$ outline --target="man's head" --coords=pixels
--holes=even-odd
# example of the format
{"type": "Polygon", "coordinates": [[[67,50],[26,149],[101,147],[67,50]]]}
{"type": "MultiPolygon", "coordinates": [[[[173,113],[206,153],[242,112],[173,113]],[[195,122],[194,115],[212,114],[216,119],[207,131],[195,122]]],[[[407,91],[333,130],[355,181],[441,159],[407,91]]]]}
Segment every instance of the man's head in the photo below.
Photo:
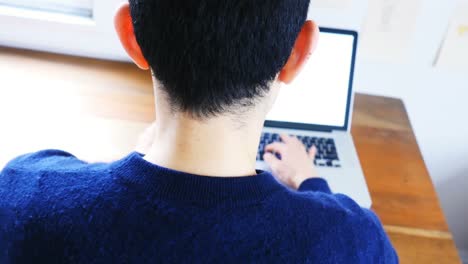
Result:
{"type": "Polygon", "coordinates": [[[309,0],[238,0],[234,1],[204,0],[187,0],[183,1],[165,0],[130,0],[129,4],[121,7],[116,17],[116,27],[123,45],[128,53],[140,68],[147,69],[151,68],[155,76],[174,111],[184,112],[201,119],[225,114],[243,112],[253,107],[263,98],[268,96],[273,83],[278,82],[289,83],[294,79],[314,48],[318,35],[317,25],[310,21],[306,22],[309,0]]]}

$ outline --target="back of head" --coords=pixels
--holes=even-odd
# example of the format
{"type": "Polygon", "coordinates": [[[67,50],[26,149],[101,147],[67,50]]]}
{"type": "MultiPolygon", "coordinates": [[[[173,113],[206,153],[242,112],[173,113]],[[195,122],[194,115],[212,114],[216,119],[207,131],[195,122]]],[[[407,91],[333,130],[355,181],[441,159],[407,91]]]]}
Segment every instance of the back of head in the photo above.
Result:
{"type": "Polygon", "coordinates": [[[143,0],[130,0],[131,15],[137,40],[146,59],[150,65],[156,77],[161,84],[174,111],[186,112],[197,118],[205,118],[227,113],[233,113],[255,105],[256,99],[261,98],[269,89],[270,85],[287,61],[290,55],[296,39],[306,19],[310,0],[143,0]]]}

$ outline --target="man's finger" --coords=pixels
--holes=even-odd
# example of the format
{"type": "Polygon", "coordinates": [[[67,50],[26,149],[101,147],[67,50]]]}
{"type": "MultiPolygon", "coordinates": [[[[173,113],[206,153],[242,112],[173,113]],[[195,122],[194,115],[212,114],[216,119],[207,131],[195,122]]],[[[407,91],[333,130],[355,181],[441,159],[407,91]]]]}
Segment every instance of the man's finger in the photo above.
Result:
{"type": "Polygon", "coordinates": [[[285,152],[286,146],[284,143],[276,142],[271,144],[270,144],[265,147],[265,152],[272,152],[281,154],[285,152]]]}
{"type": "Polygon", "coordinates": [[[269,165],[273,172],[276,172],[278,169],[281,163],[281,162],[276,156],[271,153],[265,153],[263,157],[265,162],[269,165]]]}
{"type": "Polygon", "coordinates": [[[309,153],[308,154],[311,159],[315,159],[317,151],[317,149],[315,145],[314,145],[309,149],[309,153]]]}
{"type": "Polygon", "coordinates": [[[301,146],[305,148],[306,148],[306,147],[301,140],[298,140],[300,139],[296,136],[292,136],[290,139],[290,143],[293,143],[299,146],[301,146]]]}
{"type": "Polygon", "coordinates": [[[291,142],[291,140],[294,138],[286,134],[281,134],[280,137],[282,141],[286,143],[291,142]]]}

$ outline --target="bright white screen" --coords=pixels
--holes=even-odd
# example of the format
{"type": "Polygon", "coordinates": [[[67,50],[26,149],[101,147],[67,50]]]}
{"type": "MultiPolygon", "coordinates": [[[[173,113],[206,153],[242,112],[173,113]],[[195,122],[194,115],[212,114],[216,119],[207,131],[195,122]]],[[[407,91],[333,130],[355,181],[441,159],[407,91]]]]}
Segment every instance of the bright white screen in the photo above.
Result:
{"type": "Polygon", "coordinates": [[[289,85],[283,85],[280,89],[278,98],[273,108],[267,117],[268,121],[276,121],[319,125],[343,127],[345,124],[348,93],[354,40],[354,36],[350,35],[321,32],[318,46],[299,76],[289,85]]]}

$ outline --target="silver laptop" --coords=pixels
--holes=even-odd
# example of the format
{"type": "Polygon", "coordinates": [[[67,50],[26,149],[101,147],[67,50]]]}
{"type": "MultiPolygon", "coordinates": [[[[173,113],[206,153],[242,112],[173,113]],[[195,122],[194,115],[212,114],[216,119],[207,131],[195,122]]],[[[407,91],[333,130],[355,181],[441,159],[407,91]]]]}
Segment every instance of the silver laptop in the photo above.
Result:
{"type": "Polygon", "coordinates": [[[326,179],[334,193],[342,193],[352,198],[362,207],[370,208],[371,201],[367,186],[354,145],[350,131],[353,105],[353,80],[358,36],[358,32],[326,28],[321,28],[319,44],[309,61],[295,81],[289,85],[283,85],[280,90],[278,98],[273,108],[267,117],[257,157],[257,168],[263,170],[269,170],[268,166],[262,159],[265,146],[275,141],[279,141],[279,134],[284,133],[297,136],[309,149],[314,144],[319,151],[314,162],[321,177],[326,179]]]}

